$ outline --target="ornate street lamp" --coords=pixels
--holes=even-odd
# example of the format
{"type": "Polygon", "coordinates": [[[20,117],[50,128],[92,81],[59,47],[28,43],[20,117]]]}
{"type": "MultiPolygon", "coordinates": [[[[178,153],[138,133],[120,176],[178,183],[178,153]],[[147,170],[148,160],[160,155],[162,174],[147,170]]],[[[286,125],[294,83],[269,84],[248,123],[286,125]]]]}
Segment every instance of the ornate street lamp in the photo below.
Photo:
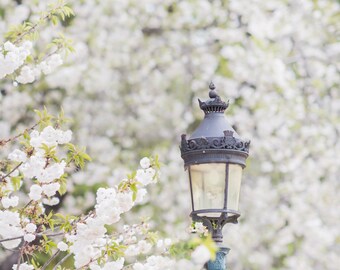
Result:
{"type": "Polygon", "coordinates": [[[194,221],[202,222],[208,228],[211,233],[213,238],[220,248],[215,261],[210,261],[207,266],[209,270],[221,270],[226,269],[225,257],[229,249],[221,246],[223,239],[222,229],[225,224],[230,223],[236,223],[240,214],[238,210],[242,171],[245,167],[246,160],[248,156],[250,141],[245,141],[241,139],[225,118],[224,113],[230,103],[223,102],[216,92],[214,84],[210,83],[209,99],[204,102],[198,99],[200,108],[204,111],[205,116],[202,122],[189,138],[183,133],[180,149],[181,147],[181,155],[184,161],[184,165],[189,174],[192,209],[191,216],[194,221]]]}

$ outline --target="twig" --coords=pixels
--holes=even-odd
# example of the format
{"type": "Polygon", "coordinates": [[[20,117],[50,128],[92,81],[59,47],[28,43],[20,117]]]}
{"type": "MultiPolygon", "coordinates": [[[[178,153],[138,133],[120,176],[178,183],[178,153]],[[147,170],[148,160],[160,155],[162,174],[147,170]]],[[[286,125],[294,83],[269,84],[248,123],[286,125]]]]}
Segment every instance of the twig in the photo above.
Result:
{"type": "MultiPolygon", "coordinates": [[[[59,236],[64,234],[64,232],[60,232],[58,233],[50,234],[46,234],[46,236],[50,237],[59,236]]],[[[40,234],[38,235],[40,236],[44,234],[42,233],[40,234]]]]}
{"type": "Polygon", "coordinates": [[[24,131],[17,135],[13,137],[8,139],[0,140],[0,146],[3,146],[9,142],[10,142],[22,136],[24,136],[22,135],[26,132],[28,132],[35,129],[35,126],[36,128],[39,124],[39,122],[38,122],[31,127],[24,130],[24,131]]]}
{"type": "Polygon", "coordinates": [[[17,263],[17,267],[16,270],[19,270],[20,269],[20,265],[23,252],[26,245],[25,242],[21,248],[20,247],[20,252],[17,263]]]}
{"type": "Polygon", "coordinates": [[[5,177],[6,178],[9,176],[24,163],[22,162],[20,162],[17,166],[13,168],[10,172],[0,178],[1,179],[0,182],[1,182],[5,181],[5,177]]]}
{"type": "MultiPolygon", "coordinates": [[[[49,53],[43,57],[40,61],[42,61],[40,62],[44,61],[53,55],[61,51],[61,47],[58,47],[57,49],[49,53]]],[[[38,62],[39,60],[40,59],[36,58],[35,61],[38,62]]]]}
{"type": "Polygon", "coordinates": [[[73,253],[70,253],[68,254],[54,266],[53,270],[56,270],[58,266],[64,263],[72,254],[73,253]]]}
{"type": "MultiPolygon", "coordinates": [[[[14,44],[18,44],[23,38],[25,36],[33,32],[34,32],[35,29],[39,26],[40,22],[39,20],[38,22],[33,25],[27,32],[24,32],[20,35],[18,37],[13,43],[14,44]]],[[[43,21],[49,17],[47,16],[42,19],[43,21]]]]}
{"type": "Polygon", "coordinates": [[[1,242],[5,242],[9,241],[23,238],[23,236],[17,236],[19,237],[15,237],[3,239],[0,240],[0,244],[1,242]]]}
{"type": "Polygon", "coordinates": [[[33,25],[31,27],[29,30],[20,34],[13,43],[14,44],[18,44],[21,40],[22,42],[23,37],[24,37],[29,34],[35,31],[37,27],[38,27],[42,24],[48,19],[51,18],[51,17],[55,11],[62,8],[65,4],[61,4],[61,5],[54,8],[55,9],[50,9],[47,14],[47,15],[44,16],[39,18],[37,22],[33,25]]]}
{"type": "MultiPolygon", "coordinates": [[[[0,240],[0,244],[2,242],[5,242],[18,239],[22,239],[24,237],[22,236],[17,236],[19,237],[15,237],[3,239],[0,240]]],[[[63,235],[65,233],[63,232],[58,232],[60,233],[49,234],[45,234],[47,237],[51,237],[63,235]]],[[[44,235],[44,233],[41,233],[37,234],[37,236],[41,236],[44,235]]]]}
{"type": "Polygon", "coordinates": [[[20,214],[34,201],[32,200],[31,200],[20,210],[20,214]]]}
{"type": "Polygon", "coordinates": [[[46,263],[45,263],[41,269],[41,270],[45,270],[50,263],[57,257],[60,252],[60,250],[59,250],[53,254],[53,257],[52,255],[46,263]]]}

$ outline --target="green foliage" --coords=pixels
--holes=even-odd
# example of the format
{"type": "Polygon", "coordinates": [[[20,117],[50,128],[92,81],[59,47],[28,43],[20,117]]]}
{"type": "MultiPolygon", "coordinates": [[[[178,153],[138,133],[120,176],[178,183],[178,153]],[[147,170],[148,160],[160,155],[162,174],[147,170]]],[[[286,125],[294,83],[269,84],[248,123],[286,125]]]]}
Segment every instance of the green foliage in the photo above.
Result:
{"type": "Polygon", "coordinates": [[[51,212],[47,215],[45,214],[44,213],[45,223],[48,223],[49,226],[52,231],[54,231],[54,226],[56,222],[54,218],[53,220],[53,211],[49,211],[51,212]]]}
{"type": "Polygon", "coordinates": [[[56,243],[47,237],[46,235],[42,234],[43,240],[40,240],[40,242],[43,248],[44,248],[44,252],[47,254],[52,255],[53,251],[53,249],[57,247],[56,243]]]}
{"type": "MultiPolygon", "coordinates": [[[[118,186],[118,190],[121,192],[127,191],[130,190],[132,191],[132,197],[133,201],[135,201],[137,197],[138,191],[138,186],[143,185],[136,179],[137,171],[133,171],[133,172],[127,175],[127,179],[120,182],[118,186]]],[[[160,169],[161,165],[161,164],[157,155],[154,157],[149,157],[150,161],[150,167],[157,168],[156,173],[153,178],[154,179],[158,177],[157,171],[160,169]]]]}
{"type": "Polygon", "coordinates": [[[54,38],[51,43],[47,45],[47,49],[54,48],[56,48],[56,51],[63,49],[65,50],[67,56],[70,53],[75,52],[75,50],[73,46],[72,47],[73,42],[72,39],[67,38],[61,33],[59,33],[59,37],[58,38],[54,38]]]}
{"type": "Polygon", "coordinates": [[[36,27],[33,23],[29,22],[22,22],[24,23],[18,25],[14,25],[10,27],[8,32],[4,35],[6,39],[11,41],[14,42],[15,42],[20,38],[24,36],[25,36],[26,39],[31,40],[36,40],[38,37],[38,33],[35,31],[33,31],[36,27]]]}
{"type": "Polygon", "coordinates": [[[105,253],[110,257],[114,259],[112,260],[116,260],[119,259],[119,258],[124,256],[124,251],[125,251],[127,247],[125,245],[121,245],[113,241],[112,244],[106,246],[106,250],[104,250],[102,254],[104,255],[105,253]]]}
{"type": "Polygon", "coordinates": [[[29,133],[27,129],[22,133],[22,134],[20,142],[20,144],[24,146],[24,150],[28,156],[31,156],[33,153],[34,149],[30,144],[30,140],[31,138],[29,133]]]}
{"type": "Polygon", "coordinates": [[[137,197],[138,189],[138,187],[136,187],[142,183],[138,182],[135,178],[136,176],[136,172],[132,172],[134,173],[129,174],[127,180],[124,180],[119,183],[118,188],[119,191],[122,192],[130,190],[132,191],[132,200],[135,201],[137,197]]]}
{"type": "Polygon", "coordinates": [[[40,148],[44,150],[45,154],[44,152],[44,157],[47,159],[52,159],[56,162],[59,162],[59,160],[57,156],[56,155],[56,146],[49,146],[43,143],[42,142],[42,146],[40,148]]]}
{"type": "Polygon", "coordinates": [[[68,151],[67,156],[67,164],[74,162],[75,165],[83,169],[86,161],[90,161],[92,160],[90,156],[86,153],[86,147],[80,148],[79,147],[72,144],[72,143],[68,143],[67,142],[66,147],[68,151]]]}
{"type": "Polygon", "coordinates": [[[66,193],[67,189],[67,174],[63,174],[58,180],[59,185],[60,183],[60,187],[58,191],[58,192],[60,195],[64,195],[66,193]]]}
{"type": "Polygon", "coordinates": [[[65,117],[64,111],[62,107],[60,110],[60,112],[57,117],[56,120],[56,124],[55,124],[57,128],[61,126],[66,123],[71,122],[71,119],[67,117],[65,117]]]}
{"type": "Polygon", "coordinates": [[[57,25],[59,20],[63,21],[68,17],[70,17],[75,16],[74,11],[70,7],[66,5],[64,0],[57,0],[59,1],[55,4],[51,4],[49,5],[49,9],[45,15],[45,16],[42,17],[48,16],[46,17],[51,20],[51,22],[55,25],[57,25]]]}
{"type": "Polygon", "coordinates": [[[23,178],[23,176],[21,175],[17,175],[19,176],[12,176],[11,178],[11,182],[14,189],[14,191],[15,191],[19,190],[20,186],[20,183],[23,178]]]}
{"type": "Polygon", "coordinates": [[[158,170],[160,170],[162,164],[159,160],[159,159],[158,155],[155,155],[155,157],[149,157],[149,158],[151,162],[151,167],[153,167],[157,169],[158,170]]]}
{"type": "Polygon", "coordinates": [[[26,129],[23,133],[23,138],[26,140],[30,140],[30,135],[26,129]]]}
{"type": "Polygon", "coordinates": [[[137,197],[138,190],[137,185],[135,182],[134,184],[130,185],[130,188],[133,193],[132,198],[133,201],[135,201],[137,197]]]}
{"type": "MultiPolygon", "coordinates": [[[[65,116],[63,109],[61,107],[58,116],[54,116],[48,112],[47,108],[44,106],[43,110],[34,110],[38,117],[39,118],[37,124],[39,127],[40,132],[43,129],[48,126],[52,126],[55,128],[59,128],[63,125],[67,123],[71,122],[71,119],[65,116]]],[[[28,141],[30,140],[30,136],[27,130],[22,134],[25,140],[28,141]]]]}
{"type": "Polygon", "coordinates": [[[128,180],[124,180],[120,182],[118,186],[118,189],[120,192],[125,191],[128,189],[129,189],[130,185],[130,181],[128,180]]]}
{"type": "Polygon", "coordinates": [[[154,246],[157,242],[159,238],[158,232],[154,232],[148,231],[146,235],[146,240],[150,241],[154,246]]]}
{"type": "Polygon", "coordinates": [[[70,268],[66,268],[59,265],[56,269],[57,270],[72,270],[70,268]]]}
{"type": "Polygon", "coordinates": [[[196,247],[200,245],[203,245],[209,250],[210,254],[212,260],[215,260],[216,256],[216,252],[218,251],[218,248],[216,244],[213,239],[212,239],[210,235],[206,237],[201,237],[192,239],[190,242],[191,243],[196,247]]]}
{"type": "Polygon", "coordinates": [[[55,224],[59,226],[61,230],[65,232],[70,232],[71,231],[73,227],[73,223],[78,220],[78,217],[70,215],[64,215],[60,213],[57,213],[53,215],[59,219],[57,219],[55,220],[55,224]]]}
{"type": "Polygon", "coordinates": [[[51,21],[53,25],[57,25],[59,21],[65,21],[65,19],[75,16],[74,11],[66,4],[64,0],[59,0],[54,4],[50,4],[47,11],[41,13],[39,18],[37,22],[33,23],[28,21],[26,21],[21,24],[10,27],[9,31],[5,34],[5,38],[14,43],[19,43],[22,39],[33,40],[37,39],[39,35],[37,30],[40,26],[44,25],[47,21],[51,21]]]}
{"type": "Polygon", "coordinates": [[[39,119],[38,121],[39,129],[42,130],[46,127],[50,125],[52,125],[52,121],[54,118],[55,117],[50,114],[49,114],[45,106],[44,105],[44,109],[42,111],[36,110],[33,111],[38,115],[39,119]]]}
{"type": "Polygon", "coordinates": [[[32,259],[30,261],[35,270],[41,269],[40,268],[40,266],[39,262],[35,261],[34,258],[30,258],[32,259]]]}
{"type": "Polygon", "coordinates": [[[191,254],[194,249],[200,245],[204,245],[210,252],[211,260],[215,260],[218,248],[215,243],[210,236],[206,237],[198,237],[194,238],[189,241],[182,241],[174,244],[170,247],[169,252],[171,256],[178,258],[183,258],[190,259],[191,254]]]}

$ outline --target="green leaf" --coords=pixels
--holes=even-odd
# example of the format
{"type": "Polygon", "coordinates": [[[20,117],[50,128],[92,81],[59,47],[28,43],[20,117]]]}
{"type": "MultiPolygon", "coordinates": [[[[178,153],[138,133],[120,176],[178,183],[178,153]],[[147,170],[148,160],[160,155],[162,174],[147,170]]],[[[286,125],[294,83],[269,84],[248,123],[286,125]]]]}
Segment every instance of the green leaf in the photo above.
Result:
{"type": "Polygon", "coordinates": [[[87,154],[84,152],[82,152],[81,155],[84,159],[88,161],[92,161],[91,157],[87,154]]]}
{"type": "Polygon", "coordinates": [[[133,173],[127,174],[127,178],[131,180],[132,180],[136,177],[137,173],[136,171],[131,172],[133,173]]]}
{"type": "Polygon", "coordinates": [[[63,214],[59,213],[56,213],[53,215],[63,220],[66,220],[66,218],[63,214]]]}
{"type": "Polygon", "coordinates": [[[86,150],[86,148],[85,147],[81,149],[82,148],[77,147],[74,145],[70,143],[66,144],[66,146],[68,150],[67,157],[67,163],[69,163],[73,161],[75,165],[81,167],[79,168],[84,168],[85,162],[86,161],[90,161],[92,160],[90,156],[85,152],[86,150]]]}
{"type": "Polygon", "coordinates": [[[52,124],[51,120],[55,118],[50,114],[48,112],[45,106],[44,105],[44,109],[42,111],[36,110],[35,111],[39,118],[39,126],[40,130],[41,130],[50,125],[52,125],[52,124]]]}
{"type": "Polygon", "coordinates": [[[32,264],[35,270],[36,270],[40,269],[40,265],[39,262],[35,261],[34,258],[31,258],[31,262],[30,260],[31,264],[31,266],[32,264]]]}
{"type": "Polygon", "coordinates": [[[11,182],[13,186],[14,190],[15,191],[19,190],[20,186],[20,183],[22,178],[21,176],[17,176],[15,177],[11,177],[11,182]]]}
{"type": "Polygon", "coordinates": [[[131,185],[130,184],[130,188],[132,192],[132,200],[135,201],[137,197],[138,190],[136,185],[135,183],[131,185]]]}
{"type": "Polygon", "coordinates": [[[61,108],[57,118],[56,120],[56,124],[58,127],[65,123],[70,122],[71,122],[71,119],[66,117],[65,116],[63,108],[61,108]]]}
{"type": "Polygon", "coordinates": [[[58,191],[60,195],[64,195],[65,194],[67,190],[66,183],[62,183],[60,186],[59,190],[58,191]]]}
{"type": "Polygon", "coordinates": [[[148,231],[147,236],[146,238],[154,245],[156,244],[159,238],[158,233],[156,232],[149,232],[148,231]]]}
{"type": "Polygon", "coordinates": [[[30,135],[28,131],[26,129],[23,134],[23,138],[26,140],[30,140],[30,135]]]}
{"type": "Polygon", "coordinates": [[[58,23],[58,17],[54,15],[51,16],[51,21],[53,25],[57,25],[58,23]]]}
{"type": "Polygon", "coordinates": [[[154,158],[152,157],[148,158],[151,160],[151,165],[157,169],[159,170],[160,169],[162,164],[161,163],[159,160],[158,154],[157,156],[156,154],[154,158]]]}
{"type": "Polygon", "coordinates": [[[52,231],[54,231],[54,227],[55,221],[53,219],[49,219],[48,221],[49,227],[50,227],[52,231]]]}

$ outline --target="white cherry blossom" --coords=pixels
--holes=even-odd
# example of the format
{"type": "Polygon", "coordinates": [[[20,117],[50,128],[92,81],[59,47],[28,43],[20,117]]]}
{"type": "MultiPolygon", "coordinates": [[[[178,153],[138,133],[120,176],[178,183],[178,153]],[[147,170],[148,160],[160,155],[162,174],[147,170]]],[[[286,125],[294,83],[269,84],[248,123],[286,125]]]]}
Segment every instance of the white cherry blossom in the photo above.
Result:
{"type": "Polygon", "coordinates": [[[68,250],[68,246],[64,241],[63,243],[62,241],[58,243],[57,246],[59,250],[64,251],[68,250]]]}

